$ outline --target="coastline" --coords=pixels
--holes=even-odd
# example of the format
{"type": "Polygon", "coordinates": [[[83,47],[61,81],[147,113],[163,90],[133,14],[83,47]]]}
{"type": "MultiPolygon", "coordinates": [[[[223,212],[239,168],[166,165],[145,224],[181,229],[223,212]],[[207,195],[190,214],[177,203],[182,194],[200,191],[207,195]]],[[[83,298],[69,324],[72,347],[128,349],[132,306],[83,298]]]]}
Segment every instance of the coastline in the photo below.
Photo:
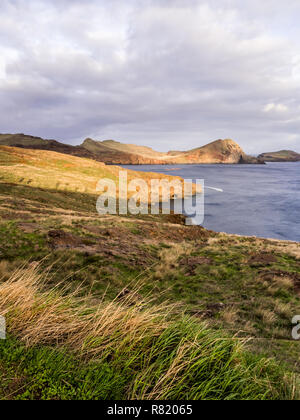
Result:
{"type": "MultiPolygon", "coordinates": [[[[105,305],[109,308],[116,308],[116,312],[108,315],[108,326],[114,319],[118,326],[116,337],[125,330],[125,339],[130,340],[125,352],[126,357],[116,359],[121,366],[121,375],[128,363],[128,351],[136,335],[137,320],[141,319],[144,339],[145,324],[160,307],[162,317],[155,318],[155,331],[166,324],[165,320],[171,321],[172,336],[190,337],[200,346],[203,334],[218,334],[218,344],[221,339],[231,340],[234,345],[242,346],[246,358],[251,356],[252,366],[263,356],[272,358],[272,364],[282,368],[284,376],[294,374],[300,375],[300,341],[291,340],[291,320],[300,310],[300,244],[289,242],[213,232],[198,226],[185,226],[183,216],[169,215],[115,215],[99,216],[95,211],[95,197],[88,194],[72,193],[65,191],[53,193],[46,190],[0,183],[0,231],[3,239],[0,245],[0,267],[3,287],[20,266],[23,274],[37,269],[40,278],[47,280],[42,291],[34,289],[34,296],[44,296],[39,293],[49,293],[56,296],[59,291],[78,291],[82,287],[82,295],[97,308],[96,313],[105,305]],[[128,314],[132,314],[135,318],[127,324],[128,314]],[[124,312],[124,305],[128,305],[128,312],[124,312]],[[199,331],[196,339],[192,331],[199,331]]],[[[15,340],[23,337],[24,325],[23,315],[29,312],[18,307],[13,311],[14,329],[9,324],[10,334],[15,340]]],[[[21,347],[17,354],[27,361],[35,345],[42,349],[44,337],[40,332],[37,341],[35,328],[32,341],[21,347]]],[[[18,286],[8,290],[21,290],[21,295],[17,302],[32,302],[32,299],[23,299],[32,288],[23,276],[18,286]]],[[[151,350],[162,353],[156,340],[160,341],[160,334],[156,332],[151,350]]],[[[140,375],[140,367],[129,375],[128,385],[140,375]]],[[[42,298],[34,308],[34,319],[41,304],[52,300],[42,298]]],[[[103,361],[107,369],[114,369],[113,359],[103,361]]],[[[54,325],[51,331],[61,331],[61,324],[54,325]]],[[[51,343],[51,351],[59,351],[60,347],[51,343]]],[[[120,396],[128,398],[127,386],[120,396]]],[[[66,302],[65,295],[59,307],[65,307],[66,302]]],[[[93,373],[103,365],[100,358],[100,367],[93,366],[93,373]]],[[[148,347],[141,350],[143,359],[148,347]]],[[[113,336],[109,327],[107,337],[113,336]]],[[[38,363],[34,372],[40,372],[38,363]]],[[[167,345],[165,353],[171,354],[167,345]]],[[[168,372],[169,360],[164,372],[168,372]]],[[[263,359],[264,366],[270,362],[263,359]]],[[[31,321],[25,325],[30,329],[31,321]]],[[[49,337],[47,328],[45,338],[49,337]]],[[[60,344],[64,338],[60,336],[60,344]]],[[[41,389],[47,391],[42,384],[41,389]]]]}
{"type": "Polygon", "coordinates": [[[297,186],[300,179],[299,162],[291,162],[269,163],[264,165],[179,165],[175,167],[171,166],[173,172],[165,171],[169,167],[161,166],[143,166],[129,167],[139,172],[155,171],[162,174],[171,173],[186,179],[204,179],[204,196],[205,212],[204,227],[219,232],[224,231],[229,233],[282,240],[300,241],[300,222],[298,217],[300,210],[300,196],[297,186]],[[217,190],[206,189],[206,186],[212,187],[217,190]]]}

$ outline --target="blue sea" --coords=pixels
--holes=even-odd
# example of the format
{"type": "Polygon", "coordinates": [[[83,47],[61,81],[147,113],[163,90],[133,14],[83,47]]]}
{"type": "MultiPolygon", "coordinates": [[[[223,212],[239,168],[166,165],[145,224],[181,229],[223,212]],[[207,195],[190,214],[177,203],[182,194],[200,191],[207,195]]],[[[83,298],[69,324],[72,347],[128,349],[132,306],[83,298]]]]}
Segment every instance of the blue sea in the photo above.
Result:
{"type": "Polygon", "coordinates": [[[182,177],[186,179],[204,179],[205,186],[213,187],[224,190],[221,192],[205,188],[205,216],[203,224],[205,228],[220,232],[296,241],[300,242],[300,162],[294,163],[269,163],[265,165],[130,165],[122,167],[138,171],[154,172],[182,177]]]}

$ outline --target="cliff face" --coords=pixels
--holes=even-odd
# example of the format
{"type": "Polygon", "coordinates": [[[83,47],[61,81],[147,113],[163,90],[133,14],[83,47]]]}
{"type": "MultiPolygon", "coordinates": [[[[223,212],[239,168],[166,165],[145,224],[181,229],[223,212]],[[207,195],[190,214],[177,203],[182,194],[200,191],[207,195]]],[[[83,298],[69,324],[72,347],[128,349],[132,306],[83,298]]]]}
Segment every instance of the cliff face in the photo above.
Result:
{"type": "Polygon", "coordinates": [[[267,162],[295,162],[300,161],[300,154],[293,151],[285,150],[281,150],[283,151],[264,153],[258,156],[260,158],[267,162]]]}
{"type": "Polygon", "coordinates": [[[228,139],[215,141],[204,146],[187,151],[171,151],[167,153],[158,152],[148,147],[122,143],[111,140],[102,141],[96,141],[89,138],[84,141],[80,146],[74,146],[62,143],[55,140],[46,140],[39,137],[35,137],[22,134],[0,134],[0,145],[19,147],[27,149],[31,149],[48,150],[80,157],[88,158],[108,164],[117,164],[122,165],[133,164],[137,165],[142,164],[202,164],[237,164],[250,163],[252,164],[263,163],[263,159],[247,156],[238,144],[232,140],[228,139]]]}

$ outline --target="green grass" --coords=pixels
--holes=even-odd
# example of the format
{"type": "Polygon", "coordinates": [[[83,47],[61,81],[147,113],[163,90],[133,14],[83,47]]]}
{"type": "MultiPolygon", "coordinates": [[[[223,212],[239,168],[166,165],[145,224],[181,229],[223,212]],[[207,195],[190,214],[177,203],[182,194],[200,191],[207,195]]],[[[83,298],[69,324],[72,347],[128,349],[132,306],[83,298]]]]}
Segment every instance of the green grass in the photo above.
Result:
{"type": "Polygon", "coordinates": [[[4,223],[0,223],[0,236],[2,239],[0,243],[0,251],[2,259],[11,260],[20,260],[32,257],[34,255],[35,258],[42,258],[45,254],[46,241],[42,234],[36,233],[25,233],[18,228],[16,222],[12,221],[4,223]]]}
{"type": "MultiPolygon", "coordinates": [[[[0,195],[9,195],[18,204],[21,200],[29,200],[36,204],[39,212],[43,212],[43,207],[47,209],[47,213],[51,213],[51,207],[80,212],[90,212],[96,215],[96,203],[97,197],[92,194],[68,191],[63,191],[39,188],[34,188],[29,186],[23,185],[0,183],[0,195]]],[[[24,205],[19,207],[20,212],[24,209],[24,205]]]]}
{"type": "Polygon", "coordinates": [[[299,356],[300,342],[291,341],[291,317],[300,312],[300,298],[293,282],[300,274],[299,257],[281,244],[252,238],[241,238],[202,232],[196,228],[170,224],[170,219],[162,216],[118,217],[102,218],[95,214],[95,196],[69,191],[58,191],[22,185],[0,184],[0,277],[6,280],[17,267],[39,261],[41,270],[49,272],[46,288],[57,286],[72,290],[83,284],[90,292],[93,299],[108,302],[116,298],[123,288],[131,290],[139,284],[139,300],[151,295],[152,304],[176,303],[180,305],[172,317],[172,324],[158,336],[147,336],[135,347],[111,352],[91,362],[74,355],[70,349],[44,346],[26,347],[12,335],[8,341],[0,343],[0,398],[39,399],[115,399],[159,397],[169,399],[199,398],[206,399],[292,399],[291,390],[284,379],[289,372],[300,372],[299,356]],[[62,248],[52,249],[49,244],[48,230],[60,229],[81,239],[82,249],[62,248]],[[186,347],[182,362],[186,364],[176,378],[176,386],[169,387],[168,371],[177,359],[178,351],[186,347]],[[274,256],[271,262],[251,264],[250,257],[262,254],[274,256]],[[251,339],[243,350],[238,348],[239,339],[251,339]],[[24,230],[23,223],[34,226],[31,231],[24,230]],[[275,361],[268,361],[260,356],[274,357],[275,361]],[[281,275],[292,283],[281,282],[281,275]],[[199,263],[193,264],[193,258],[200,258],[199,263]],[[203,329],[203,320],[209,325],[203,329]],[[163,386],[156,388],[161,379],[163,386]],[[189,315],[182,319],[181,313],[189,315]]]}
{"type": "Polygon", "coordinates": [[[0,398],[18,400],[73,400],[142,399],[155,398],[171,400],[228,400],[237,399],[274,400],[292,399],[296,397],[293,393],[292,381],[288,380],[284,371],[272,361],[256,357],[241,351],[234,340],[222,336],[200,326],[190,319],[185,319],[174,323],[157,338],[147,337],[135,347],[128,347],[128,351],[119,353],[118,349],[100,360],[89,362],[82,360],[66,350],[48,347],[39,347],[27,348],[21,343],[11,338],[0,342],[0,398]]]}
{"type": "Polygon", "coordinates": [[[133,395],[138,398],[142,398],[148,395],[155,398],[176,400],[181,399],[209,400],[228,399],[283,399],[288,398],[288,391],[282,381],[282,372],[276,364],[240,351],[239,347],[234,341],[208,329],[199,327],[198,323],[187,318],[175,323],[160,336],[151,353],[151,363],[146,359],[146,369],[142,368],[142,373],[138,374],[138,378],[133,387],[133,395]],[[160,387],[152,387],[150,377],[155,377],[154,382],[160,381],[160,387]],[[177,386],[173,388],[172,383],[174,379],[174,369],[178,376],[177,386]],[[278,379],[280,384],[277,389],[278,379]]]}
{"type": "Polygon", "coordinates": [[[37,230],[31,233],[24,232],[17,221],[0,221],[0,232],[3,239],[0,244],[1,259],[13,262],[38,261],[45,257],[44,266],[54,265],[51,271],[53,283],[60,282],[62,275],[66,274],[70,283],[75,287],[82,282],[97,294],[101,294],[108,288],[108,297],[114,298],[121,288],[125,287],[136,278],[143,279],[144,286],[140,291],[145,295],[150,293],[159,303],[166,299],[172,302],[180,302],[185,310],[193,314],[197,312],[204,313],[210,305],[223,303],[227,306],[222,310],[214,311],[210,320],[216,328],[225,327],[231,331],[240,330],[253,337],[266,338],[290,339],[291,321],[293,314],[299,313],[299,298],[293,289],[278,285],[275,280],[265,277],[270,273],[279,271],[291,275],[299,274],[299,261],[293,256],[282,254],[275,254],[277,261],[267,266],[259,267],[247,264],[248,255],[251,251],[251,243],[244,243],[242,247],[228,244],[225,249],[220,245],[202,247],[198,252],[194,251],[178,258],[173,269],[169,270],[164,264],[158,278],[151,268],[161,262],[160,252],[166,250],[173,254],[173,246],[159,243],[143,245],[142,225],[133,222],[111,227],[111,222],[101,223],[97,220],[77,220],[67,226],[61,216],[39,221],[36,225],[37,230]],[[49,229],[62,229],[81,238],[83,245],[99,247],[95,255],[87,255],[84,251],[74,251],[70,249],[58,249],[53,251],[49,248],[47,233],[49,229]],[[116,233],[115,238],[103,235],[99,246],[99,235],[85,229],[90,226],[98,227],[105,231],[105,227],[116,233]],[[229,307],[236,311],[236,321],[232,323],[224,322],[223,313],[229,307]],[[204,257],[211,263],[202,263],[191,269],[186,257],[204,257]],[[267,322],[262,311],[274,312],[274,322],[267,322]],[[287,309],[278,313],[274,309],[279,305],[287,305],[287,309]],[[111,249],[112,255],[105,254],[107,249],[111,249]]]}
{"type": "Polygon", "coordinates": [[[124,390],[124,385],[122,388],[122,376],[112,369],[109,363],[105,362],[99,363],[84,363],[65,351],[47,347],[27,348],[21,343],[11,338],[0,342],[0,399],[25,400],[59,400],[120,399],[124,390]]]}
{"type": "MultiPolygon", "coordinates": [[[[49,191],[37,190],[30,187],[0,185],[0,192],[5,198],[0,203],[12,206],[10,220],[0,219],[0,231],[2,239],[0,246],[0,260],[8,262],[11,271],[19,264],[43,260],[42,265],[46,270],[50,265],[51,284],[59,284],[63,278],[73,289],[84,283],[96,297],[106,292],[106,299],[114,299],[123,287],[131,289],[137,281],[142,283],[140,294],[145,297],[150,294],[154,302],[162,303],[166,300],[173,303],[180,303],[182,310],[210,323],[211,328],[225,330],[243,337],[252,337],[249,348],[277,358],[281,362],[287,362],[291,369],[300,373],[299,357],[300,343],[291,341],[291,318],[300,311],[300,298],[293,288],[278,284],[275,276],[267,273],[284,273],[288,276],[300,275],[299,259],[275,247],[271,253],[276,259],[270,264],[249,264],[248,260],[252,254],[260,254],[261,250],[252,238],[223,238],[210,245],[201,240],[184,240],[192,246],[172,262],[173,267],[169,267],[161,256],[162,251],[172,256],[174,252],[174,243],[166,240],[170,232],[170,226],[162,219],[156,218],[154,225],[148,217],[127,219],[122,222],[116,217],[106,220],[84,210],[85,205],[89,208],[88,195],[81,201],[79,193],[61,192],[52,195],[49,191]],[[87,247],[95,247],[98,251],[90,255],[83,250],[62,249],[50,250],[48,232],[52,229],[62,229],[80,238],[87,247]],[[21,225],[25,221],[36,226],[33,232],[24,232],[21,225]],[[204,262],[191,266],[188,258],[204,258],[204,262]],[[282,350],[277,350],[286,340],[295,350],[289,353],[288,346],[281,346],[282,350]],[[78,208],[71,213],[76,219],[69,219],[73,201],[78,208]],[[28,219],[24,218],[20,212],[28,211],[28,219]],[[158,274],[157,265],[162,265],[158,274]],[[88,228],[100,229],[94,232],[88,228]],[[65,209],[66,213],[56,211],[65,209]]],[[[7,217],[9,210],[0,209],[0,213],[7,217]]],[[[259,247],[266,247],[262,241],[259,247]]],[[[180,234],[176,241],[182,240],[180,234]]]]}

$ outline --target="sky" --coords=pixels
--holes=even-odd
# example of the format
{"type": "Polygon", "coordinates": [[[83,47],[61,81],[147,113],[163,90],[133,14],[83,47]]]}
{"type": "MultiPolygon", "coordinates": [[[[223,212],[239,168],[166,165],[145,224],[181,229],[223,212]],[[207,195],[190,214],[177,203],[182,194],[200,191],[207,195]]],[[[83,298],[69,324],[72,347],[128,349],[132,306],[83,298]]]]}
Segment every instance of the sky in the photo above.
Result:
{"type": "Polygon", "coordinates": [[[300,0],[263,0],[8,0],[0,0],[0,133],[24,133],[58,140],[72,144],[80,144],[87,136],[99,140],[109,139],[149,146],[162,151],[191,149],[221,138],[231,138],[238,142],[247,153],[253,154],[284,149],[300,150],[300,0]]]}

